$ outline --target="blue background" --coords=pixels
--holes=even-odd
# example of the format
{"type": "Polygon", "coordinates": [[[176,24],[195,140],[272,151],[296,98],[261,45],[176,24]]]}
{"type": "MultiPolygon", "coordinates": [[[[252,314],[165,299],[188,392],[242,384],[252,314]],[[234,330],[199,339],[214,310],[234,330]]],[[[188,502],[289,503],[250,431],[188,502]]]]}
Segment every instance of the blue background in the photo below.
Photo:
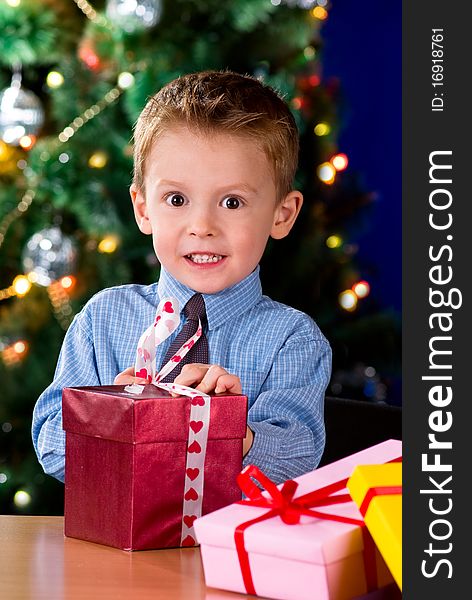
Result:
{"type": "Polygon", "coordinates": [[[322,26],[322,75],[325,82],[332,77],[338,78],[345,108],[341,123],[342,128],[339,139],[339,151],[346,153],[350,161],[348,168],[360,173],[367,190],[375,192],[378,198],[372,214],[368,216],[365,230],[351,240],[359,244],[359,259],[374,268],[369,277],[373,294],[386,306],[401,310],[401,102],[401,54],[402,40],[401,3],[370,0],[359,2],[351,0],[333,0],[327,21],[322,26]]]}

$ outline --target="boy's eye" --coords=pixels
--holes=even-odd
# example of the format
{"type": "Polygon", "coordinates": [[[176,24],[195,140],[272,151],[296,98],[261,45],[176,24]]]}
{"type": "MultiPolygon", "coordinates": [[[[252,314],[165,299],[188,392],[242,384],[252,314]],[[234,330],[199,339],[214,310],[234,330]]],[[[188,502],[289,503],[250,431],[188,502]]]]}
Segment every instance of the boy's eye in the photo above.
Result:
{"type": "Polygon", "coordinates": [[[184,205],[185,204],[185,200],[183,196],[179,194],[170,194],[166,199],[167,204],[168,204],[175,207],[180,207],[184,205]]]}
{"type": "Polygon", "coordinates": [[[241,202],[238,198],[234,197],[228,197],[223,200],[222,204],[225,208],[232,209],[236,209],[240,207],[241,206],[241,202]]]}

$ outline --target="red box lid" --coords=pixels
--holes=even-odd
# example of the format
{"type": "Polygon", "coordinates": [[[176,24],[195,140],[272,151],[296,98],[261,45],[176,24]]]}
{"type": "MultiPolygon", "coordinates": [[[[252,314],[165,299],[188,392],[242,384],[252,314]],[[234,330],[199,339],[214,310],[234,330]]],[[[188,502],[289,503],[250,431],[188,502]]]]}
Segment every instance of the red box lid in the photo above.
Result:
{"type": "MultiPolygon", "coordinates": [[[[67,432],[131,443],[142,443],[186,440],[188,436],[188,427],[191,399],[183,396],[174,397],[152,385],[145,386],[143,393],[139,396],[126,392],[123,385],[64,388],[62,398],[63,429],[67,432]]],[[[222,439],[243,438],[246,434],[247,412],[247,396],[219,394],[211,396],[211,414],[209,432],[209,439],[222,439]]]]}

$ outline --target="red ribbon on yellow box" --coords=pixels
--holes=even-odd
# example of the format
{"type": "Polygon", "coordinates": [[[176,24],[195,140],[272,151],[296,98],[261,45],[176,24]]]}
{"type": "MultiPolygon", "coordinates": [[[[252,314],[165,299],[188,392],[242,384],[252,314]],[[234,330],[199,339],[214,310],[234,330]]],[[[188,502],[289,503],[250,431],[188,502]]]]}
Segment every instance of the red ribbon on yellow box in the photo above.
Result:
{"type": "Polygon", "coordinates": [[[254,465],[248,465],[238,476],[237,481],[239,486],[247,498],[237,504],[268,508],[268,512],[254,519],[245,522],[236,527],[234,536],[237,552],[246,592],[253,595],[257,594],[254,585],[249,560],[249,555],[245,547],[244,538],[244,533],[247,528],[262,521],[278,516],[288,525],[298,524],[302,515],[360,526],[363,535],[364,547],[363,553],[365,568],[367,591],[371,591],[377,588],[377,578],[375,556],[375,546],[363,520],[320,512],[312,508],[350,502],[353,498],[348,494],[332,495],[345,488],[348,480],[347,478],[311,492],[297,498],[293,498],[299,484],[292,480],[286,481],[280,489],[254,465]],[[262,495],[261,489],[256,485],[252,479],[260,483],[269,495],[262,495]]]}
{"type": "Polygon", "coordinates": [[[370,464],[366,465],[360,465],[355,468],[348,482],[347,487],[354,501],[358,506],[375,543],[391,573],[400,589],[402,588],[402,569],[401,550],[402,546],[401,533],[401,496],[402,492],[401,477],[401,467],[396,469],[393,465],[381,464],[370,464]]]}
{"type": "Polygon", "coordinates": [[[359,509],[359,510],[364,518],[371,502],[376,496],[387,495],[391,495],[402,494],[402,486],[378,486],[369,488],[359,509]]]}

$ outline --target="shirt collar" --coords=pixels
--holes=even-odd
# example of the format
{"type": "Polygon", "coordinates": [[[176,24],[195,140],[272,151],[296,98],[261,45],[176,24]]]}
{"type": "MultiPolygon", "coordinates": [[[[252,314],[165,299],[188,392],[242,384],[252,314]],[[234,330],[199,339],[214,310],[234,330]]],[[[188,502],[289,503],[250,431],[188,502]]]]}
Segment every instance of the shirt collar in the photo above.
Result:
{"type": "MultiPolygon", "coordinates": [[[[209,330],[215,329],[231,318],[237,317],[251,308],[262,298],[262,289],[259,274],[260,269],[258,265],[255,270],[240,282],[215,294],[203,294],[205,303],[209,330]]],[[[178,299],[181,311],[189,299],[194,295],[195,291],[175,279],[171,274],[162,267],[157,288],[159,300],[170,296],[178,299]]]]}

